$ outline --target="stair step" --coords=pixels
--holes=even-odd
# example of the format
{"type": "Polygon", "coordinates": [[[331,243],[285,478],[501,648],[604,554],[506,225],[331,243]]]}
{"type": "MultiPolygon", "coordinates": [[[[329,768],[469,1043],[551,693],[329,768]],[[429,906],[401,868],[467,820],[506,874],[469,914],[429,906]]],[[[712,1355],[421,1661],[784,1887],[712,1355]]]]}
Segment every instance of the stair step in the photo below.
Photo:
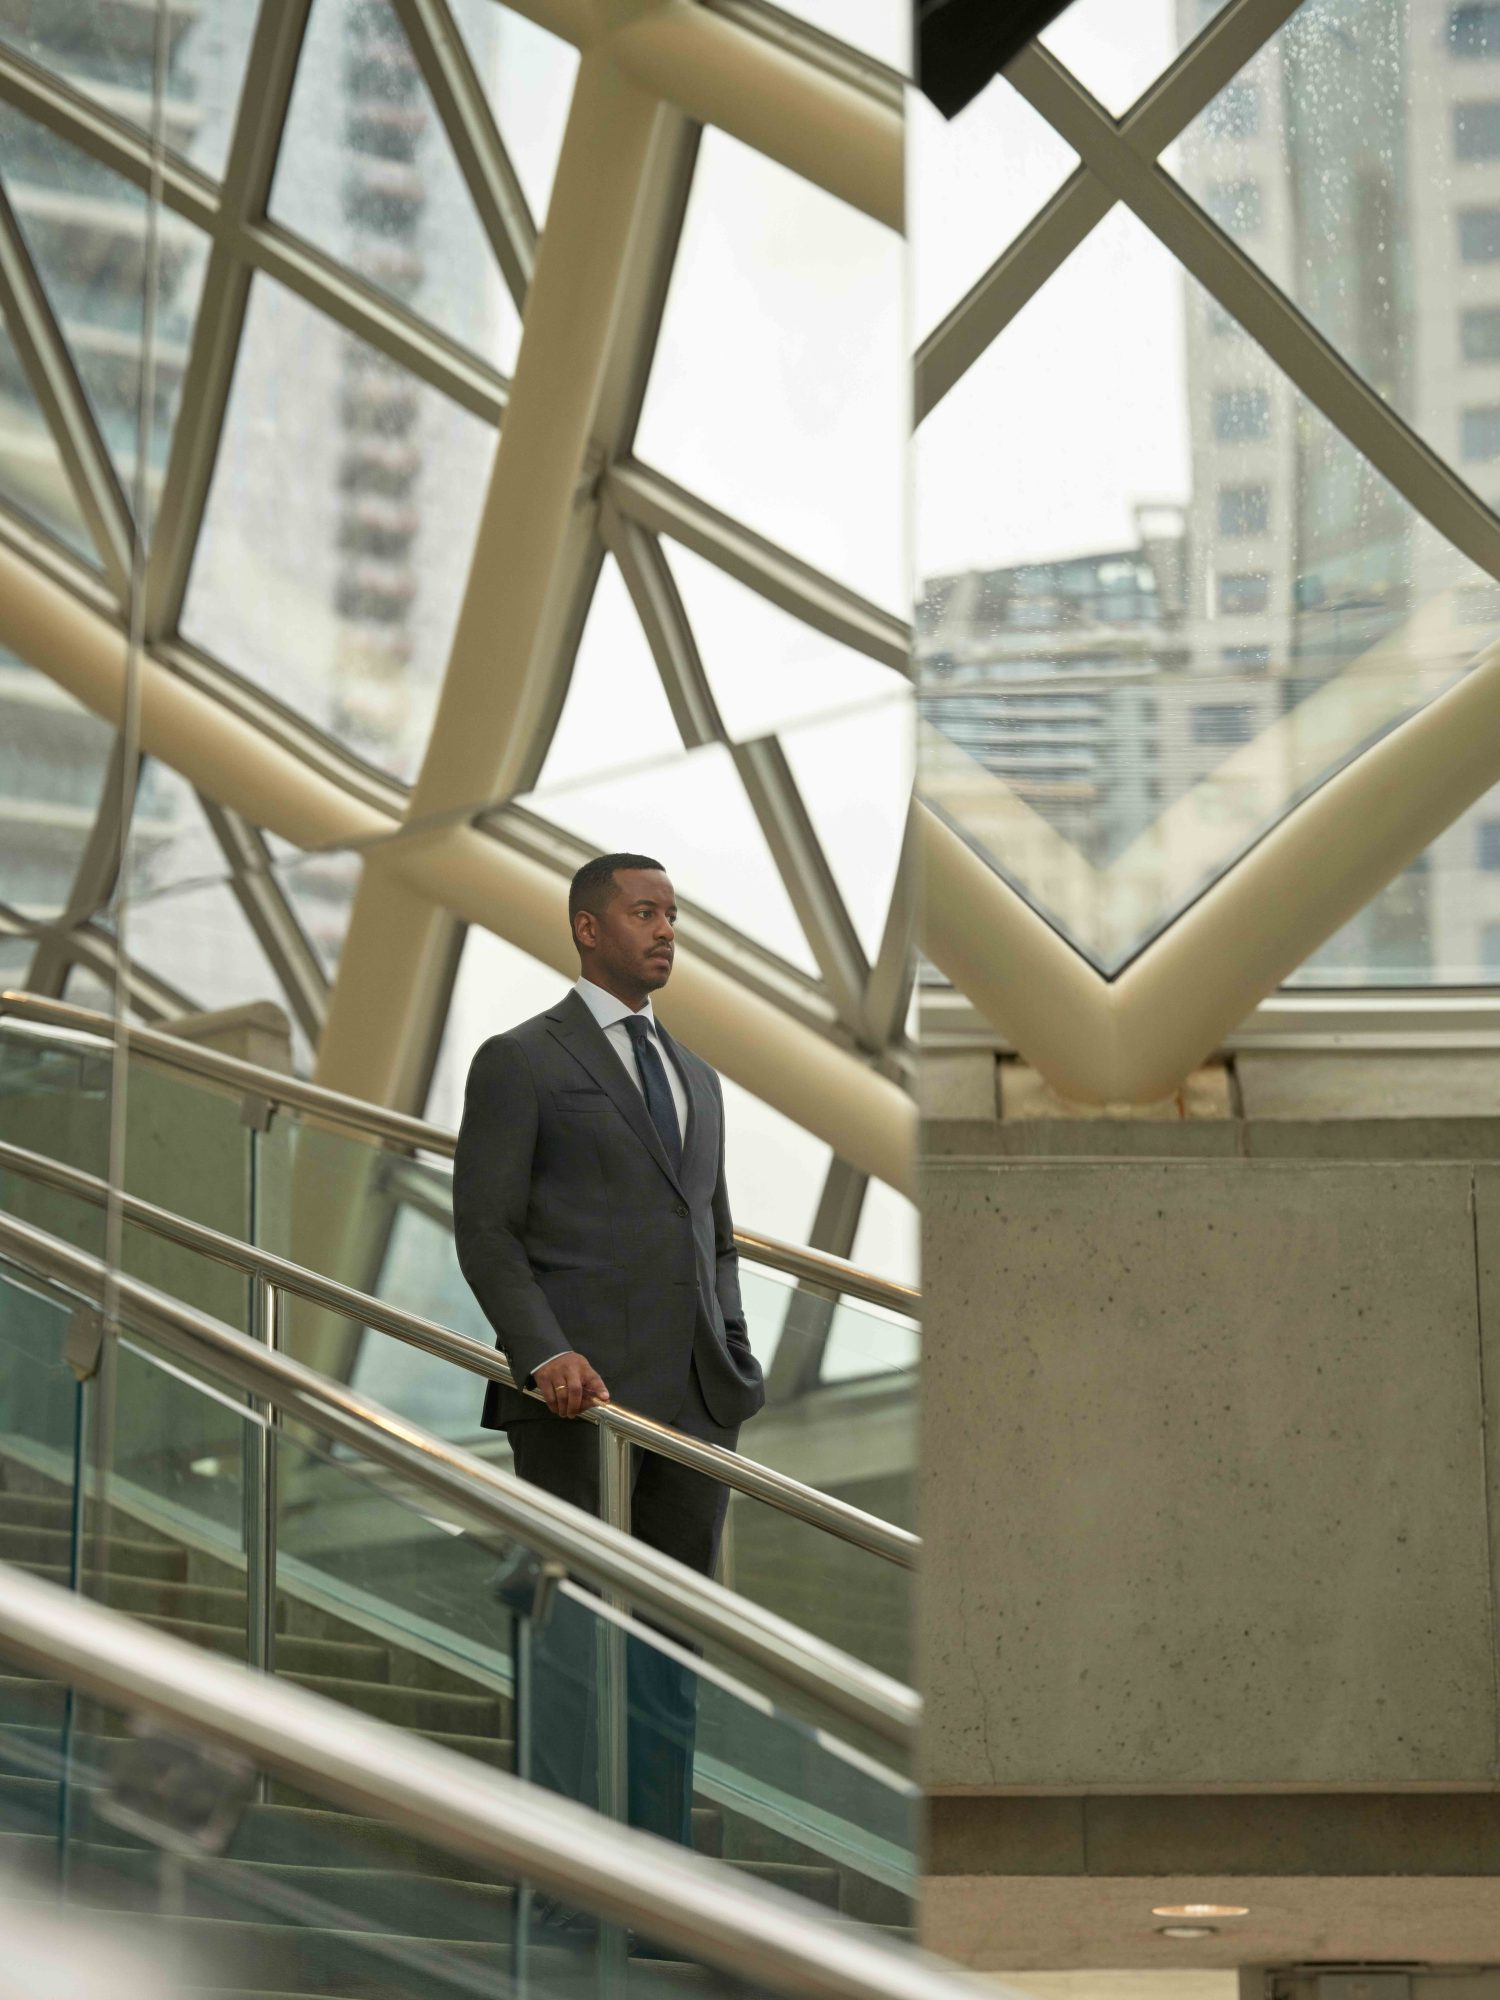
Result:
{"type": "MultiPolygon", "coordinates": [[[[379,1644],[302,1638],[279,1632],[276,1642],[276,1666],[291,1678],[318,1677],[382,1683],[389,1677],[390,1663],[388,1650],[379,1644]]],[[[139,1621],[169,1636],[242,1661],[246,1653],[246,1634],[243,1620],[238,1628],[149,1615],[139,1621]]]]}
{"type": "MultiPolygon", "coordinates": [[[[37,1566],[67,1570],[71,1561],[72,1535],[67,1528],[0,1523],[0,1561],[26,1568],[37,1566]]],[[[185,1580],[186,1555],[169,1545],[111,1536],[104,1541],[103,1552],[105,1574],[179,1581],[185,1580]]],[[[86,1536],[84,1554],[91,1567],[100,1559],[100,1549],[96,1539],[86,1536]]]]}
{"type": "Polygon", "coordinates": [[[359,1679],[344,1679],[313,1674],[289,1673],[285,1677],[306,1689],[342,1705],[423,1734],[437,1733],[476,1736],[500,1732],[500,1705],[495,1698],[475,1693],[456,1695],[359,1679]]]}
{"type": "Polygon", "coordinates": [[[840,1885],[839,1871],[833,1866],[771,1861],[743,1861],[731,1859],[730,1864],[736,1871],[833,1910],[839,1907],[840,1885]]]}
{"type": "MultiPolygon", "coordinates": [[[[241,1590],[110,1573],[101,1581],[91,1568],[84,1575],[85,1594],[109,1607],[138,1616],[161,1616],[222,1626],[245,1625],[245,1593],[241,1590]]],[[[66,1566],[27,1565],[31,1574],[66,1588],[69,1580],[66,1566]]]]}

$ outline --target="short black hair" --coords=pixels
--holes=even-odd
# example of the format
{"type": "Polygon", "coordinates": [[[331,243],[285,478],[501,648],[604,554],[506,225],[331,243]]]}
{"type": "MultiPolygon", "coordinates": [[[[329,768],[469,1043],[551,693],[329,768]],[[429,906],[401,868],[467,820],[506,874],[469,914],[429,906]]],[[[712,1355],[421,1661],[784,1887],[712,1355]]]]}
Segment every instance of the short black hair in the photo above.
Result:
{"type": "Polygon", "coordinates": [[[570,884],[568,909],[570,929],[578,912],[584,909],[598,916],[607,907],[618,887],[614,879],[617,869],[664,871],[662,863],[651,857],[634,853],[614,853],[597,857],[584,864],[574,875],[570,884]]]}

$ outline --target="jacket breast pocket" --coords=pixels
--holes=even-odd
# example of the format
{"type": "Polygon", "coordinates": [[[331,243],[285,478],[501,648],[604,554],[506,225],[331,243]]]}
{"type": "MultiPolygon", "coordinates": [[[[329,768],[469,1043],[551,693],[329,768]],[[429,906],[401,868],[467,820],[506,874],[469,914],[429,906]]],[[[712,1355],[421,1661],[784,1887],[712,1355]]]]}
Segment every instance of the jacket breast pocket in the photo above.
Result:
{"type": "Polygon", "coordinates": [[[560,1115],[571,1116],[578,1114],[598,1114],[613,1108],[612,1101],[603,1090],[578,1088],[555,1092],[553,1099],[554,1108],[560,1115]]]}

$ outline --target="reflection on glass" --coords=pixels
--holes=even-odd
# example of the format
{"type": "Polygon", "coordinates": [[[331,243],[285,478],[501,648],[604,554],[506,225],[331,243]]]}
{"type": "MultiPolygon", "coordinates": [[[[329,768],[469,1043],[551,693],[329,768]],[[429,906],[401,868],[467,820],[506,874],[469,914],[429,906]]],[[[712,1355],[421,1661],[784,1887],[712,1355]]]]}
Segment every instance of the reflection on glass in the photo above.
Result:
{"type": "Polygon", "coordinates": [[[49,678],[0,651],[0,901],[38,923],[57,919],[67,904],[75,872],[96,816],[114,732],[49,678]]]}
{"type": "Polygon", "coordinates": [[[764,535],[885,607],[898,608],[903,577],[900,512],[906,372],[903,358],[901,245],[898,237],[793,173],[712,128],[705,132],[640,431],[639,456],[764,535]]]}
{"type": "Polygon", "coordinates": [[[1487,580],[1414,512],[1126,212],[1113,210],[925,423],[919,443],[923,788],[933,804],[1103,970],[1113,972],[1305,793],[1369,742],[1453,682],[1497,628],[1487,580]],[[996,481],[991,470],[999,439],[1026,477],[996,481]]]}
{"type": "Polygon", "coordinates": [[[576,48],[496,0],[450,0],[450,8],[493,110],[504,145],[524,191],[533,219],[540,230],[544,225],[579,59],[576,48]]]}
{"type": "Polygon", "coordinates": [[[918,92],[907,99],[909,262],[914,330],[923,338],[951,311],[1078,165],[1075,153],[1002,76],[997,78],[955,119],[948,120],[918,92]],[[973,198],[976,187],[985,189],[982,204],[973,198]]]}
{"type": "Polygon", "coordinates": [[[362,855],[352,850],[300,853],[285,842],[267,841],[273,855],[275,880],[293,908],[327,975],[331,978],[336,970],[362,868],[362,855]]]}
{"type": "Polygon", "coordinates": [[[89,6],[78,0],[49,0],[49,4],[8,7],[0,17],[0,38],[37,65],[50,69],[116,116],[160,136],[169,148],[215,176],[222,171],[257,8],[255,0],[196,0],[192,7],[174,7],[165,16],[166,37],[164,91],[157,99],[158,28],[156,11],[144,6],[89,6]]]}
{"type": "Polygon", "coordinates": [[[519,344],[519,322],[395,9],[385,0],[314,0],[272,194],[272,212],[279,220],[509,373],[519,344]]]}
{"type": "Polygon", "coordinates": [[[0,315],[0,496],[97,570],[97,550],[80,515],[64,465],[5,324],[0,315]]]}
{"type": "Polygon", "coordinates": [[[358,754],[403,776],[412,775],[426,736],[465,583],[495,440],[492,430],[263,277],[254,283],[213,486],[184,614],[185,634],[358,754]],[[299,477],[287,479],[287,438],[298,440],[299,477]]]}
{"type": "MultiPolygon", "coordinates": [[[[166,208],[152,216],[146,193],[48,130],[7,106],[0,108],[0,172],[47,299],[56,317],[121,481],[131,493],[138,467],[141,400],[149,378],[152,396],[147,474],[147,516],[165,466],[207,254],[206,238],[166,208]],[[150,374],[142,356],[148,291],[155,288],[150,374]]],[[[0,393],[17,393],[7,380],[0,393]]]]}

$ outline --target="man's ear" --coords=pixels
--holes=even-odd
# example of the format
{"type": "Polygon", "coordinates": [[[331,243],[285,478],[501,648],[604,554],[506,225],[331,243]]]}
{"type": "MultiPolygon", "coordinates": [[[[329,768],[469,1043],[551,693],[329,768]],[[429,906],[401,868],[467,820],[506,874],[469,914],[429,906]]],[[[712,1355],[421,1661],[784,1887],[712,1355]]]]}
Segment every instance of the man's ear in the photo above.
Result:
{"type": "Polygon", "coordinates": [[[573,935],[575,946],[581,950],[585,948],[593,948],[597,942],[597,924],[593,912],[582,910],[575,914],[573,921],[573,935]]]}

